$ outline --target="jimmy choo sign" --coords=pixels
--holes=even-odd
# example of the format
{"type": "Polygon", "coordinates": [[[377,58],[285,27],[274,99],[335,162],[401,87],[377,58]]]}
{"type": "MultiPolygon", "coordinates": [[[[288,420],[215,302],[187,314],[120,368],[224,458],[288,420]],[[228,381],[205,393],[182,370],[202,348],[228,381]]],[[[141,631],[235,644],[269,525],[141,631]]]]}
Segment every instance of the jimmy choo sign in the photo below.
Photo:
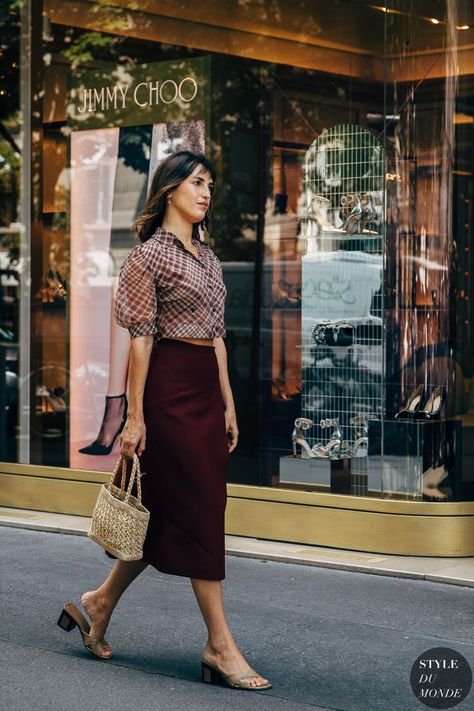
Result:
{"type": "Polygon", "coordinates": [[[127,100],[132,102],[138,107],[144,107],[162,104],[171,104],[177,101],[188,103],[194,100],[198,92],[198,84],[194,77],[188,76],[179,81],[168,79],[162,82],[158,80],[138,83],[134,88],[126,84],[96,88],[83,88],[81,97],[79,92],[79,103],[75,105],[78,113],[101,111],[106,111],[112,108],[125,108],[127,100]]]}
{"type": "Polygon", "coordinates": [[[71,79],[67,112],[70,126],[75,130],[122,125],[134,125],[173,121],[185,121],[193,119],[205,119],[208,91],[208,58],[204,57],[192,60],[163,62],[138,66],[127,72],[123,71],[117,81],[111,81],[111,74],[100,69],[84,71],[71,79]]]}

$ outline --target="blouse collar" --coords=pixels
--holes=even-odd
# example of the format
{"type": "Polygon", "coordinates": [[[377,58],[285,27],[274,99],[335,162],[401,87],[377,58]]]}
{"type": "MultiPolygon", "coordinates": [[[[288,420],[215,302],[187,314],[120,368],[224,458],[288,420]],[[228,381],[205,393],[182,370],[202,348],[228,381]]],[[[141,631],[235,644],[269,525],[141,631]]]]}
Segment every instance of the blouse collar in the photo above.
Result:
{"type": "MultiPolygon", "coordinates": [[[[171,244],[175,243],[184,249],[186,249],[183,243],[175,233],[168,230],[166,230],[162,227],[157,227],[153,236],[154,237],[161,242],[164,242],[164,244],[171,244]]],[[[196,239],[195,237],[191,237],[191,241],[197,249],[200,255],[202,255],[202,246],[203,244],[200,239],[196,239]]]]}
{"type": "MultiPolygon", "coordinates": [[[[180,244],[184,244],[182,242],[176,234],[159,226],[156,230],[153,236],[157,238],[160,241],[170,244],[176,241],[180,244]]],[[[201,245],[201,240],[192,237],[192,242],[201,245]]]]}
{"type": "MultiPolygon", "coordinates": [[[[174,233],[159,226],[156,230],[153,236],[158,239],[162,243],[170,245],[174,243],[178,245],[179,248],[187,250],[185,246],[181,239],[174,233]]],[[[192,237],[192,242],[197,249],[200,259],[204,258],[203,243],[198,239],[192,237]]]]}

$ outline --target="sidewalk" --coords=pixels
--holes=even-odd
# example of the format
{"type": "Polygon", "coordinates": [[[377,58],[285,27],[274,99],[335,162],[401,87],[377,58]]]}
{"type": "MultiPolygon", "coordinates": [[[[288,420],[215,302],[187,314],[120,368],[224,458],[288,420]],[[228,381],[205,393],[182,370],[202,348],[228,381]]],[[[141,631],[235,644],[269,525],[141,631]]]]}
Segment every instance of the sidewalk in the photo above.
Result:
{"type": "MultiPolygon", "coordinates": [[[[227,535],[226,540],[226,551],[228,555],[321,567],[396,577],[427,580],[455,585],[474,587],[474,558],[440,558],[400,556],[335,549],[227,535]]],[[[86,536],[90,521],[89,517],[84,517],[10,508],[0,507],[0,525],[67,534],[86,536]]]]}
{"type": "MultiPolygon", "coordinates": [[[[2,546],[0,653],[2,673],[0,680],[1,709],[7,711],[130,711],[247,711],[419,711],[424,707],[410,687],[410,671],[418,656],[435,647],[450,647],[462,653],[474,669],[474,628],[469,622],[472,609],[472,589],[465,587],[287,563],[231,555],[226,558],[226,577],[223,583],[224,610],[235,640],[249,663],[272,681],[272,689],[256,692],[208,685],[201,682],[200,658],[208,634],[188,577],[165,575],[150,566],[126,590],[113,613],[106,636],[114,655],[109,661],[96,659],[84,648],[77,628],[67,633],[56,624],[64,602],[80,603],[81,594],[100,585],[114,564],[93,541],[83,536],[59,535],[44,531],[4,526],[0,531],[2,546]]],[[[456,709],[467,711],[474,707],[474,690],[456,709]]]]}

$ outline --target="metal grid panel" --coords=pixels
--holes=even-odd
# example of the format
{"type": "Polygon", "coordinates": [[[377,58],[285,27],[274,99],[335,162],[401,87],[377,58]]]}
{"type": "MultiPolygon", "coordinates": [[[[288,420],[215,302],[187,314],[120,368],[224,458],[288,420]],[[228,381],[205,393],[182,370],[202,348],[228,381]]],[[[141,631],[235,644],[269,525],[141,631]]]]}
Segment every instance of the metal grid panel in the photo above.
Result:
{"type": "Polygon", "coordinates": [[[302,417],[309,418],[315,424],[304,435],[311,448],[327,444],[334,429],[333,423],[320,427],[320,420],[337,420],[351,456],[364,456],[366,452],[367,419],[381,419],[383,415],[384,354],[385,350],[383,294],[383,235],[384,229],[383,196],[384,179],[382,146],[371,133],[355,125],[346,124],[325,130],[306,152],[303,169],[303,192],[302,237],[306,242],[306,252],[302,258],[302,417]],[[339,324],[338,335],[347,341],[353,340],[352,345],[333,345],[334,332],[323,321],[339,324]],[[320,346],[314,342],[313,329],[318,324],[322,326],[320,346]]]}

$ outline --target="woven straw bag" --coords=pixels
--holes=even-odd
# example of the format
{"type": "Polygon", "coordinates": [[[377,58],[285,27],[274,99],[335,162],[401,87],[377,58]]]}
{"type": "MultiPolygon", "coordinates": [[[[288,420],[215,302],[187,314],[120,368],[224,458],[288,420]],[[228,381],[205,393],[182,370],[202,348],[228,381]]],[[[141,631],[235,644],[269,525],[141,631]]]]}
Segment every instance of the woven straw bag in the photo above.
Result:
{"type": "Polygon", "coordinates": [[[109,483],[103,484],[92,513],[91,525],[87,535],[107,551],[117,558],[124,561],[139,560],[143,558],[143,548],[150,516],[150,512],[141,504],[141,476],[138,456],[134,452],[132,469],[128,487],[125,492],[127,464],[126,458],[121,456],[114,468],[109,483]],[[122,461],[122,475],[120,488],[112,484],[120,465],[122,461]],[[135,480],[137,487],[137,499],[130,494],[135,480]]]}

